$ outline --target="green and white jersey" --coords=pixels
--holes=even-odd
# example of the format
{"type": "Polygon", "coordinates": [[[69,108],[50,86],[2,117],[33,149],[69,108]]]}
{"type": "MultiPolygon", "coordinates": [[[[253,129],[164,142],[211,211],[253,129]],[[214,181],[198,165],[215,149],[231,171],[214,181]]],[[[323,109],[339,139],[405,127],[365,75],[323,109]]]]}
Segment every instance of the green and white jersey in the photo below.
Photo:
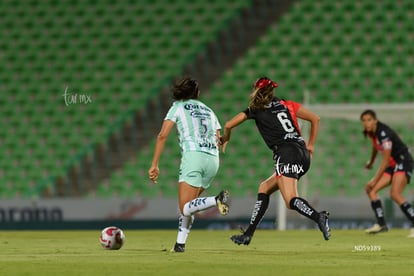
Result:
{"type": "Polygon", "coordinates": [[[210,108],[200,101],[192,99],[188,100],[180,101],[175,101],[169,110],[164,120],[170,120],[176,123],[179,136],[179,141],[182,152],[196,151],[203,152],[218,156],[219,152],[217,144],[216,130],[222,129],[217,117],[211,108],[210,108]]]}

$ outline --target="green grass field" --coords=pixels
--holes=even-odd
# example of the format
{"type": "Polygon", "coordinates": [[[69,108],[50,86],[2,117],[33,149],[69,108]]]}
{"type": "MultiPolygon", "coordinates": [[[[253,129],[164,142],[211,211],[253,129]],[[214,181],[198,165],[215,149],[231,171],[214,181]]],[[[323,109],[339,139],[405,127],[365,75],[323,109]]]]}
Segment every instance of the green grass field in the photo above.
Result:
{"type": "Polygon", "coordinates": [[[157,230],[151,231],[125,230],[126,240],[123,248],[117,251],[107,251],[102,249],[98,241],[100,231],[0,231],[0,275],[154,275],[317,275],[414,275],[414,239],[407,238],[408,230],[391,229],[390,232],[373,236],[367,235],[361,230],[333,230],[331,241],[324,241],[320,232],[316,230],[292,230],[281,232],[274,230],[258,230],[250,246],[237,246],[228,239],[238,231],[214,231],[196,230],[192,231],[188,240],[185,253],[174,253],[168,252],[175,241],[176,232],[172,230],[157,230]]]}

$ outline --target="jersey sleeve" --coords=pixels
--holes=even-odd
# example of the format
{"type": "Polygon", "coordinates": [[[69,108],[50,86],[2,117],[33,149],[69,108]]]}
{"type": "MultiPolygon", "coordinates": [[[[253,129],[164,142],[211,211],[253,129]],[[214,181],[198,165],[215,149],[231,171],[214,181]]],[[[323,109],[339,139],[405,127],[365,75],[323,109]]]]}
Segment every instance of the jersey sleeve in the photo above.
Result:
{"type": "Polygon", "coordinates": [[[246,108],[246,109],[242,111],[242,112],[246,114],[247,118],[248,119],[252,119],[254,117],[254,113],[252,112],[251,112],[250,108],[246,108]]]}
{"type": "Polygon", "coordinates": [[[303,105],[299,103],[294,101],[288,100],[285,101],[285,102],[291,112],[293,112],[293,114],[296,114],[299,109],[299,108],[303,105]]]}
{"type": "Polygon", "coordinates": [[[179,105],[175,103],[170,107],[170,108],[165,117],[164,120],[170,120],[176,123],[177,121],[177,115],[178,111],[177,113],[178,107],[179,105]]]}
{"type": "Polygon", "coordinates": [[[381,147],[385,150],[391,150],[392,148],[392,140],[391,140],[389,135],[384,129],[379,132],[379,141],[381,145],[381,147]]]}

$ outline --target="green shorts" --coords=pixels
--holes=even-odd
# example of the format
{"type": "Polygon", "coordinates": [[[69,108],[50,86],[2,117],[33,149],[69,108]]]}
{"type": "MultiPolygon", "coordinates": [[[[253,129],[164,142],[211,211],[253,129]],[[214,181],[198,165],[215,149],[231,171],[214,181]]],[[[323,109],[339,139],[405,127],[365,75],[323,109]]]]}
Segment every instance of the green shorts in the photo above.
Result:
{"type": "Polygon", "coordinates": [[[194,187],[201,187],[205,189],[209,187],[216,175],[219,167],[219,156],[215,156],[207,153],[201,152],[185,152],[182,157],[181,162],[179,174],[179,182],[185,182],[194,187]]]}

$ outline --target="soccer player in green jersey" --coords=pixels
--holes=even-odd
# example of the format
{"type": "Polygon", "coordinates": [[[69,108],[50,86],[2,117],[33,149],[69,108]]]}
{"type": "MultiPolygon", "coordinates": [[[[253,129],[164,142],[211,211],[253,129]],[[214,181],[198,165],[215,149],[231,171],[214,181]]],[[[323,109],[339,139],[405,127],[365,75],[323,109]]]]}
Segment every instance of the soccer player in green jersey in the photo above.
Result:
{"type": "Polygon", "coordinates": [[[171,251],[178,252],[184,252],[186,240],[194,220],[194,214],[200,211],[216,206],[222,215],[226,215],[229,211],[228,202],[229,195],[228,191],[222,191],[216,196],[204,197],[200,197],[201,193],[209,187],[217,173],[219,166],[219,147],[218,142],[221,127],[217,117],[211,108],[198,100],[200,93],[198,82],[190,77],[187,77],[177,82],[176,82],[172,89],[174,101],[165,118],[157,138],[151,166],[148,172],[151,180],[156,184],[160,172],[158,166],[160,157],[170,132],[175,124],[178,131],[179,138],[179,142],[182,152],[178,183],[178,197],[180,214],[178,232],[176,243],[171,251]]]}

